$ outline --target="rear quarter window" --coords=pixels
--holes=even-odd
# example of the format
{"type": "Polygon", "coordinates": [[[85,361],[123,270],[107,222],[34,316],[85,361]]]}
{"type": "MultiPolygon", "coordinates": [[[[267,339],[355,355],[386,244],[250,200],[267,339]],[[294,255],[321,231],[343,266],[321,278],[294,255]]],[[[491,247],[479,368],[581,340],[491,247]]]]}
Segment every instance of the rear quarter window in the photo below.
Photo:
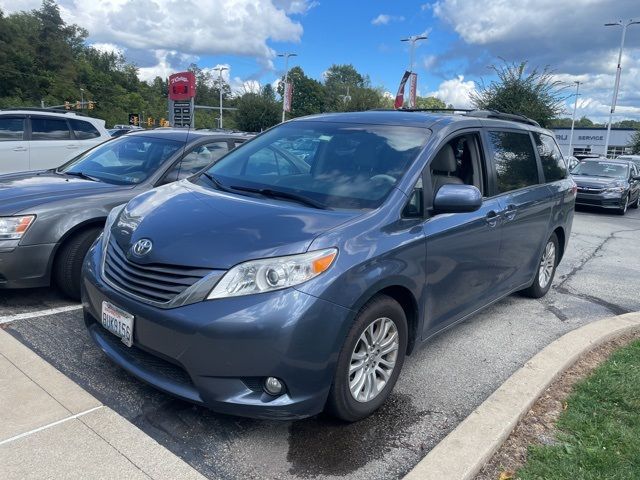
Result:
{"type": "Polygon", "coordinates": [[[69,119],[70,124],[76,138],[76,139],[83,140],[96,138],[100,137],[100,132],[90,122],[79,120],[73,119],[69,119]]]}
{"type": "Polygon", "coordinates": [[[503,193],[538,184],[539,180],[537,162],[531,139],[528,132],[494,131],[488,132],[490,146],[493,153],[493,160],[496,171],[498,192],[503,193]]]}
{"type": "Polygon", "coordinates": [[[544,176],[546,182],[552,182],[565,179],[568,173],[566,164],[558,147],[555,141],[551,136],[534,132],[533,135],[537,150],[540,157],[544,176]]]}

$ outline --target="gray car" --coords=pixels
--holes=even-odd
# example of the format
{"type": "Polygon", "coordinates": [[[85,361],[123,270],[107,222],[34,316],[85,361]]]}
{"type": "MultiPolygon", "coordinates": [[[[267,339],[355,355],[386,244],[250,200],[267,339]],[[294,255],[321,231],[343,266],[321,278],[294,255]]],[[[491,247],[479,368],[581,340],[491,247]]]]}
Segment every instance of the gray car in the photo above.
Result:
{"type": "Polygon", "coordinates": [[[67,296],[78,299],[80,291],[79,279],[82,261],[88,249],[98,236],[111,209],[152,188],[188,177],[212,163],[249,137],[245,134],[211,133],[164,129],[132,133],[106,142],[77,157],[59,168],[34,172],[24,172],[0,176],[0,288],[17,288],[40,287],[56,284],[67,296]]]}

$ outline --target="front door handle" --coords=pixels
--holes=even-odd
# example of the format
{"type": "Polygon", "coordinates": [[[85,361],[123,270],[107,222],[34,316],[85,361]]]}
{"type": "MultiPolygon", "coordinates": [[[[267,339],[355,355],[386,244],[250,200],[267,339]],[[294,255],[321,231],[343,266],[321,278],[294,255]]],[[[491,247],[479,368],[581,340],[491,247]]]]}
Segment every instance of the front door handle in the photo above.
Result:
{"type": "Polygon", "coordinates": [[[27,150],[27,148],[25,147],[15,147],[13,150],[13,151],[18,152],[26,152],[27,150]]]}
{"type": "Polygon", "coordinates": [[[485,220],[489,226],[490,227],[492,228],[496,226],[499,218],[499,214],[496,211],[492,210],[486,214],[485,220]]]}
{"type": "Polygon", "coordinates": [[[69,149],[75,149],[79,148],[78,145],[66,145],[66,148],[69,149]]]}
{"type": "Polygon", "coordinates": [[[515,218],[517,213],[517,209],[515,205],[511,204],[510,205],[509,204],[504,212],[504,216],[506,220],[507,221],[511,221],[515,218]]]}

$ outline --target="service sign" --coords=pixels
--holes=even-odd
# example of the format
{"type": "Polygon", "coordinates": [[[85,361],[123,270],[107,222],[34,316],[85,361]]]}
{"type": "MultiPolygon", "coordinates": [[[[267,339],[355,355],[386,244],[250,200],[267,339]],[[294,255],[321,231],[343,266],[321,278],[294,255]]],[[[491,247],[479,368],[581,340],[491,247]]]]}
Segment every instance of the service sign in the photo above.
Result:
{"type": "Polygon", "coordinates": [[[196,92],[196,82],[194,72],[182,72],[174,74],[169,77],[169,83],[168,87],[169,93],[169,99],[176,101],[185,100],[189,100],[195,96],[196,92]]]}

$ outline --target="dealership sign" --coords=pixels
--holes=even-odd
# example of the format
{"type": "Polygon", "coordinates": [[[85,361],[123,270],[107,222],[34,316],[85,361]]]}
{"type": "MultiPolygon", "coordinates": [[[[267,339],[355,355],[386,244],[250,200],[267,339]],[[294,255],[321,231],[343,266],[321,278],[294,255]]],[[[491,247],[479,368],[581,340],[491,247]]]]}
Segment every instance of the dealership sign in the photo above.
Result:
{"type": "Polygon", "coordinates": [[[168,94],[170,100],[179,101],[189,100],[196,96],[196,82],[194,72],[181,72],[172,75],[169,77],[168,94]]]}

